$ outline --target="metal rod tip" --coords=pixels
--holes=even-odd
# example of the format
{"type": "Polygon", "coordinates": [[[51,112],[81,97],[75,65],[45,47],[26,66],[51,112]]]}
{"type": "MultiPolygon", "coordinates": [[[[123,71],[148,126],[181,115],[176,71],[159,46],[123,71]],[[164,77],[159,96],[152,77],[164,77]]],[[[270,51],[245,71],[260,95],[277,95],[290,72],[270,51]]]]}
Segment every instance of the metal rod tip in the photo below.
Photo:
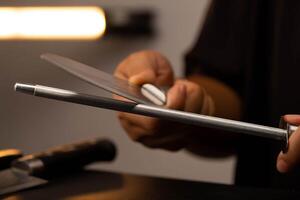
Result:
{"type": "Polygon", "coordinates": [[[32,94],[30,95],[34,94],[35,90],[35,86],[26,84],[16,83],[14,86],[14,90],[20,92],[21,92],[28,94],[32,94]]]}

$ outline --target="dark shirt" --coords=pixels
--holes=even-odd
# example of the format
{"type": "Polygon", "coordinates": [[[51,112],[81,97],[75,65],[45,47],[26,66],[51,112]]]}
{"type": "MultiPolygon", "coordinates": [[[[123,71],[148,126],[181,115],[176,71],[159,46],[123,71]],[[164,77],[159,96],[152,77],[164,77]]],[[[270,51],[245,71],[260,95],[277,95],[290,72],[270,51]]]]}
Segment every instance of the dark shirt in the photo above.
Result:
{"type": "MultiPolygon", "coordinates": [[[[219,1],[212,1],[202,32],[195,45],[186,56],[186,75],[198,73],[214,77],[222,81],[234,89],[241,97],[243,104],[243,121],[273,126],[277,126],[281,115],[295,113],[300,113],[300,95],[298,91],[300,68],[300,1],[286,0],[235,0],[219,1]]],[[[289,174],[283,175],[276,171],[276,158],[280,149],[278,145],[272,143],[268,140],[261,139],[257,137],[243,136],[238,146],[238,160],[236,168],[236,185],[246,185],[272,187],[300,187],[300,167],[289,174]]]]}

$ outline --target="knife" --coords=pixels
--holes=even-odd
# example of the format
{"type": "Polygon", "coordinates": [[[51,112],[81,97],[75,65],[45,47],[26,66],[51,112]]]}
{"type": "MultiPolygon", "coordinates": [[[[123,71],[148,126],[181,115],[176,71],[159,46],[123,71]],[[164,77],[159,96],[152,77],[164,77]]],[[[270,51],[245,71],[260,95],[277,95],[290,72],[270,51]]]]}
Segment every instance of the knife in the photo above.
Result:
{"type": "Polygon", "coordinates": [[[86,165],[98,161],[110,161],[114,159],[116,154],[116,147],[110,140],[104,139],[95,139],[61,146],[36,154],[27,155],[13,161],[10,168],[0,172],[0,195],[1,195],[45,184],[51,179],[57,176],[70,173],[80,169],[86,165]]]}
{"type": "Polygon", "coordinates": [[[69,73],[91,84],[118,95],[134,101],[140,103],[148,105],[164,105],[166,102],[166,96],[163,90],[159,89],[155,86],[151,84],[147,83],[140,86],[130,83],[126,80],[124,80],[109,74],[87,65],[71,59],[61,56],[54,54],[49,53],[41,54],[41,58],[51,63],[69,73]]]}

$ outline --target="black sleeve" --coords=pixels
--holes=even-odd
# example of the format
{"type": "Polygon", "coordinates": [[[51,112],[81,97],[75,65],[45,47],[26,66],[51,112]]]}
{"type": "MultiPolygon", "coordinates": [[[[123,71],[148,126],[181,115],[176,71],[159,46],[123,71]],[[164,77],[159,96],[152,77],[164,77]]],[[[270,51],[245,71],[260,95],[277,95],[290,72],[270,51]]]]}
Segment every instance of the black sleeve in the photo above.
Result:
{"type": "Polygon", "coordinates": [[[227,1],[213,1],[208,11],[205,22],[203,26],[201,34],[193,48],[186,54],[185,59],[186,66],[185,71],[186,76],[188,76],[196,73],[210,76],[222,81],[234,89],[241,95],[241,85],[243,76],[241,60],[243,59],[243,37],[245,29],[245,25],[244,21],[247,14],[247,1],[233,0],[229,0],[227,1]]]}

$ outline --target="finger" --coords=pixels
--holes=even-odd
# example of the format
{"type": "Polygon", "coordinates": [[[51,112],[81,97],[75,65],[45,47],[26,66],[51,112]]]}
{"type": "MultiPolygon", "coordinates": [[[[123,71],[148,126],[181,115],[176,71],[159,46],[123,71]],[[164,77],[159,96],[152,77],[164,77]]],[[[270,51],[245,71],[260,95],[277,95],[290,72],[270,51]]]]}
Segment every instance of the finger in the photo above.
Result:
{"type": "Polygon", "coordinates": [[[185,111],[197,113],[201,113],[204,102],[205,96],[206,96],[206,92],[203,88],[198,86],[197,84],[189,82],[190,81],[185,81],[185,83],[187,86],[187,94],[188,94],[185,105],[185,111]]]}
{"type": "Polygon", "coordinates": [[[140,141],[141,138],[146,136],[149,134],[145,132],[147,131],[145,130],[141,127],[131,123],[131,122],[126,120],[120,119],[120,122],[122,126],[126,132],[129,137],[134,141],[140,141]]]}
{"type": "Polygon", "coordinates": [[[155,84],[158,86],[169,86],[173,85],[174,81],[174,76],[171,64],[169,62],[163,55],[161,59],[156,59],[156,62],[158,67],[156,71],[157,77],[155,84]]]}
{"type": "Polygon", "coordinates": [[[156,79],[156,75],[154,71],[150,69],[147,69],[143,71],[142,72],[132,76],[129,78],[129,82],[130,82],[137,85],[141,85],[146,83],[150,83],[155,84],[156,79]]]}
{"type": "Polygon", "coordinates": [[[123,74],[121,70],[115,70],[114,75],[114,76],[123,80],[128,80],[128,76],[124,73],[123,74]]]}
{"type": "Polygon", "coordinates": [[[176,82],[174,86],[167,92],[167,102],[166,107],[172,109],[180,110],[184,110],[185,106],[185,102],[187,94],[186,87],[183,83],[176,82]]]}
{"type": "Polygon", "coordinates": [[[203,88],[196,84],[189,81],[183,80],[177,80],[176,83],[177,85],[181,84],[185,85],[186,89],[186,92],[184,110],[188,112],[200,113],[202,114],[211,115],[215,112],[215,108],[214,103],[212,99],[203,88]]]}
{"type": "Polygon", "coordinates": [[[150,65],[148,59],[141,58],[140,56],[136,56],[136,54],[132,54],[123,60],[117,67],[114,73],[114,75],[120,78],[122,78],[127,79],[136,74],[138,74],[144,71],[145,69],[150,68],[151,68],[151,62],[150,65]]]}
{"type": "Polygon", "coordinates": [[[119,119],[121,120],[125,120],[131,124],[143,128],[141,129],[145,132],[147,131],[149,134],[154,132],[159,129],[159,120],[155,118],[149,117],[133,114],[121,112],[118,115],[119,119]]]}
{"type": "Polygon", "coordinates": [[[164,69],[161,73],[161,70],[159,70],[155,71],[154,69],[149,67],[150,68],[145,69],[145,70],[135,74],[129,77],[129,82],[130,82],[137,85],[141,85],[146,83],[150,83],[159,86],[168,86],[173,84],[173,74],[171,70],[169,69],[164,69]]]}
{"type": "Polygon", "coordinates": [[[291,136],[289,139],[289,145],[287,153],[285,153],[281,152],[278,156],[277,161],[277,168],[279,172],[284,173],[288,172],[298,164],[300,159],[300,129],[297,129],[291,136]]]}
{"type": "MultiPolygon", "coordinates": [[[[168,86],[173,84],[174,78],[172,67],[166,58],[157,52],[153,51],[143,51],[137,52],[132,54],[125,59],[118,65],[116,69],[115,74],[118,78],[128,79],[143,72],[147,70],[154,72],[155,80],[149,82],[159,86],[162,85],[166,85],[168,86]]],[[[143,75],[136,79],[137,84],[142,84],[146,82],[143,79],[143,75]]],[[[132,80],[135,81],[135,79],[132,80]]]]}
{"type": "Polygon", "coordinates": [[[139,68],[143,68],[145,69],[147,68],[153,70],[155,73],[155,79],[156,77],[154,84],[158,86],[170,86],[173,84],[174,80],[174,76],[171,64],[169,63],[168,59],[159,53],[154,51],[149,50],[147,51],[143,51],[139,53],[135,54],[139,56],[140,56],[141,60],[145,62],[141,63],[140,64],[139,68]]]}
{"type": "Polygon", "coordinates": [[[153,148],[161,148],[173,151],[178,150],[184,147],[186,144],[185,135],[187,134],[183,131],[179,131],[180,127],[175,128],[179,132],[170,134],[169,131],[169,127],[165,126],[159,129],[160,130],[150,129],[146,129],[138,124],[135,123],[125,119],[121,118],[120,120],[122,126],[128,134],[131,139],[138,142],[142,143],[146,146],[153,148]]]}
{"type": "Polygon", "coordinates": [[[160,148],[172,151],[175,151],[180,149],[186,146],[186,144],[187,144],[185,139],[186,135],[184,132],[179,132],[181,133],[172,134],[168,134],[163,136],[155,137],[147,136],[140,139],[140,142],[146,146],[152,148],[160,148]]]}
{"type": "Polygon", "coordinates": [[[283,117],[286,122],[297,125],[300,125],[300,115],[290,114],[291,115],[286,115],[283,117]]]}

